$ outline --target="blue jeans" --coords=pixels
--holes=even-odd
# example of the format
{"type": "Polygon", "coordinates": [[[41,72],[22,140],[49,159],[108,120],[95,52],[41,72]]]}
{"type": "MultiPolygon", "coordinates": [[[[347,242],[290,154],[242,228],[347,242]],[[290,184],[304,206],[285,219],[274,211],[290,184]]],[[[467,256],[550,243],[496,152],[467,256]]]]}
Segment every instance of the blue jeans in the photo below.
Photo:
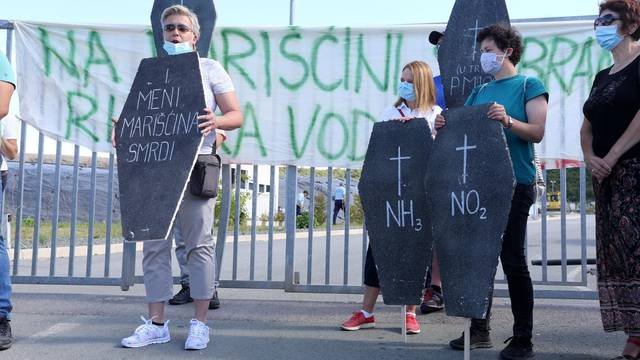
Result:
{"type": "Polygon", "coordinates": [[[0,235],[0,316],[5,318],[10,319],[10,313],[12,309],[12,305],[10,300],[11,296],[11,289],[10,266],[9,258],[4,240],[0,235]]]}

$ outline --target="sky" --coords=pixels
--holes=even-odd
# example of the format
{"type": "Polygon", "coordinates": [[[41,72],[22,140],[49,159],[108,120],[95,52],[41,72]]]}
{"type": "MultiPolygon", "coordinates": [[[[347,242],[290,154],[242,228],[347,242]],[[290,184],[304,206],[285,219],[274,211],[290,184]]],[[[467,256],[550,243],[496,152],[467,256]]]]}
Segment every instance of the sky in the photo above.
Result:
{"type": "MultiPolygon", "coordinates": [[[[446,23],[456,0],[293,0],[293,24],[300,26],[370,26],[430,23],[446,23]]],[[[0,20],[13,20],[51,22],[75,24],[125,24],[148,25],[153,0],[0,0],[0,20]]],[[[214,0],[218,16],[216,26],[287,26],[289,22],[291,0],[214,0]]],[[[599,0],[505,0],[511,19],[535,19],[540,18],[596,15],[599,0]]],[[[27,152],[37,152],[37,141],[27,141],[27,152]]],[[[5,31],[0,30],[0,49],[5,50],[6,44],[5,31]]],[[[45,152],[50,153],[55,149],[54,142],[46,140],[45,152]]],[[[18,114],[18,101],[12,101],[11,113],[18,114]]],[[[30,131],[27,139],[38,139],[34,132],[30,131]]]]}
{"type": "MultiPolygon", "coordinates": [[[[455,0],[293,0],[294,24],[302,26],[359,26],[446,22],[455,0]]],[[[141,25],[148,24],[152,0],[0,0],[1,6],[0,19],[76,23],[135,24],[141,25]]],[[[218,15],[217,26],[277,26],[288,25],[290,0],[214,0],[218,15]]],[[[591,15],[596,15],[598,0],[506,0],[511,19],[591,15]]]]}

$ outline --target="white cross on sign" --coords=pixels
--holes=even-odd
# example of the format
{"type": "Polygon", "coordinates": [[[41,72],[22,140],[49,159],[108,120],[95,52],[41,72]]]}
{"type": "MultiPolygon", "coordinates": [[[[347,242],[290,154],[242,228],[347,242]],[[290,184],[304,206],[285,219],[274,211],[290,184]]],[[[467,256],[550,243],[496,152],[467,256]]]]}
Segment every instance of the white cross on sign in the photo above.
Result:
{"type": "Polygon", "coordinates": [[[473,46],[472,61],[475,61],[475,57],[477,45],[477,41],[476,41],[478,33],[478,30],[482,29],[484,27],[479,27],[478,25],[478,21],[476,18],[475,23],[475,27],[467,29],[467,30],[472,31],[474,31],[473,42],[473,46]]]}
{"type": "Polygon", "coordinates": [[[389,160],[396,161],[398,161],[397,171],[398,173],[398,197],[401,197],[401,160],[406,160],[412,158],[407,156],[403,157],[401,155],[401,150],[399,145],[398,147],[398,153],[397,157],[393,158],[389,158],[389,160]]]}
{"type": "Polygon", "coordinates": [[[464,137],[464,146],[460,147],[456,147],[456,151],[463,151],[463,184],[466,183],[466,178],[468,177],[467,170],[467,150],[474,149],[478,148],[477,147],[476,145],[470,146],[467,145],[467,134],[465,134],[464,137]]]}

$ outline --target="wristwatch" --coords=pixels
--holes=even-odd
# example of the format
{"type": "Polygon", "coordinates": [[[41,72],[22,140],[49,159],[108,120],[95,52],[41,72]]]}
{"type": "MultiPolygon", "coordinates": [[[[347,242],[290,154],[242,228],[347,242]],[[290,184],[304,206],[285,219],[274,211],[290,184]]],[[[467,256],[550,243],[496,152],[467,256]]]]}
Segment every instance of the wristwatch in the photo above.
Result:
{"type": "Polygon", "coordinates": [[[508,122],[506,126],[503,126],[504,129],[510,129],[513,125],[514,122],[513,121],[510,115],[508,115],[508,122]]]}

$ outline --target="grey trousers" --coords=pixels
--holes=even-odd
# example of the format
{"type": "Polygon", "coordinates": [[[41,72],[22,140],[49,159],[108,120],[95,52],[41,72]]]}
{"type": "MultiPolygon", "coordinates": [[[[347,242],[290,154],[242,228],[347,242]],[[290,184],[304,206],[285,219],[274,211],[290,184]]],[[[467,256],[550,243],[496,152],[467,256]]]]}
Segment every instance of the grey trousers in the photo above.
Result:
{"type": "Polygon", "coordinates": [[[180,284],[186,286],[190,286],[189,271],[187,265],[186,252],[186,248],[185,243],[179,228],[176,226],[173,230],[173,235],[175,243],[175,252],[176,258],[180,268],[180,284]]]}
{"type": "MultiPolygon", "coordinates": [[[[184,251],[190,284],[191,297],[197,300],[208,300],[212,298],[214,291],[214,282],[216,277],[214,240],[212,235],[213,219],[213,211],[216,199],[205,199],[193,196],[187,189],[178,211],[174,227],[174,232],[178,230],[180,238],[184,240],[184,251]]],[[[171,266],[171,253],[172,243],[171,239],[156,241],[145,241],[143,247],[143,259],[142,263],[147,302],[161,302],[169,300],[173,296],[172,291],[173,280],[171,266]]]]}
{"type": "MultiPolygon", "coordinates": [[[[175,252],[176,258],[180,268],[180,284],[184,286],[190,286],[189,271],[187,266],[186,251],[185,243],[179,228],[174,226],[173,232],[173,236],[175,243],[175,252]]],[[[216,280],[216,288],[218,287],[218,283],[216,280]]],[[[215,217],[215,211],[214,213],[214,219],[215,217]]]]}

